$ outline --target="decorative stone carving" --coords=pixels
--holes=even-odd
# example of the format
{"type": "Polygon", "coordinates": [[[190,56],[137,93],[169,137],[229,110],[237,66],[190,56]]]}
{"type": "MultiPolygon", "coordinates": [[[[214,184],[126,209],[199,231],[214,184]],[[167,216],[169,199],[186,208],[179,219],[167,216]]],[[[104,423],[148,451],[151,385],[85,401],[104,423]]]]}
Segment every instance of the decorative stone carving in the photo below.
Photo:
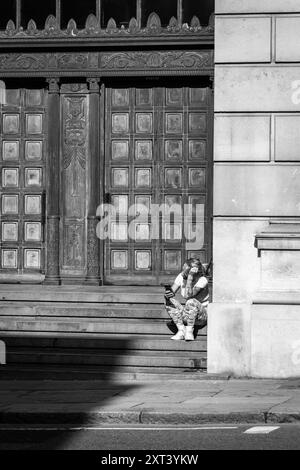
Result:
{"type": "Polygon", "coordinates": [[[209,23],[207,29],[209,31],[214,31],[215,23],[215,15],[216,14],[212,13],[209,19],[209,23]]]}
{"type": "Polygon", "coordinates": [[[64,139],[65,143],[64,154],[64,169],[67,169],[70,165],[72,161],[78,162],[82,169],[85,169],[86,165],[86,151],[87,129],[87,124],[84,106],[85,97],[67,97],[66,100],[67,114],[65,117],[65,126],[64,139]]]}
{"type": "Polygon", "coordinates": [[[84,268],[85,260],[85,251],[84,247],[85,241],[84,231],[85,231],[83,223],[78,222],[70,223],[70,222],[64,225],[64,267],[75,270],[80,270],[84,268]]]}
{"type": "Polygon", "coordinates": [[[162,29],[161,22],[159,16],[155,13],[151,13],[149,16],[146,29],[149,34],[160,34],[162,29]]]}
{"type": "Polygon", "coordinates": [[[19,72],[29,74],[38,71],[42,71],[50,74],[54,72],[60,75],[66,72],[92,71],[100,74],[98,75],[108,75],[112,72],[117,73],[121,73],[133,71],[148,71],[155,70],[158,74],[166,70],[192,71],[196,74],[200,74],[202,69],[212,69],[214,64],[212,51],[201,50],[203,51],[155,51],[133,52],[67,53],[8,53],[0,54],[0,74],[7,73],[13,76],[19,72]]]}
{"type": "Polygon", "coordinates": [[[139,29],[139,27],[138,22],[136,18],[131,18],[128,29],[129,33],[133,35],[137,33],[139,29]]]}
{"type": "Polygon", "coordinates": [[[26,71],[35,70],[80,70],[84,68],[88,69],[97,68],[98,64],[98,54],[88,53],[78,53],[74,54],[70,53],[50,53],[46,54],[40,53],[22,53],[20,54],[15,53],[11,54],[0,54],[0,71],[9,70],[22,70],[26,71]]]}
{"type": "Polygon", "coordinates": [[[47,19],[45,25],[44,34],[45,36],[52,35],[58,35],[60,32],[59,24],[56,18],[52,15],[50,15],[47,19]]]}
{"type": "Polygon", "coordinates": [[[202,29],[200,21],[198,17],[197,16],[193,16],[192,20],[191,21],[191,27],[190,25],[191,30],[196,31],[194,32],[199,31],[202,29]]]}
{"type": "Polygon", "coordinates": [[[0,54],[0,70],[43,70],[47,67],[48,63],[48,59],[47,54],[18,54],[12,53],[14,54],[0,54]]]}
{"type": "Polygon", "coordinates": [[[58,68],[73,69],[80,69],[88,67],[91,65],[89,61],[90,54],[86,53],[83,53],[79,54],[62,54],[56,55],[57,63],[58,68]]]}
{"type": "Polygon", "coordinates": [[[87,85],[84,83],[70,84],[60,91],[71,90],[67,93],[61,93],[62,101],[63,143],[62,147],[63,163],[63,168],[61,181],[63,197],[62,224],[63,240],[62,255],[63,265],[61,271],[62,283],[66,276],[85,276],[86,272],[86,184],[86,164],[88,144],[88,104],[87,85]],[[79,93],[78,90],[85,90],[79,93]]]}
{"type": "Polygon", "coordinates": [[[70,36],[77,36],[78,34],[77,24],[76,23],[74,19],[71,19],[68,23],[66,33],[70,36]]]}
{"type": "Polygon", "coordinates": [[[75,94],[83,93],[87,93],[88,91],[87,85],[84,83],[70,83],[66,84],[62,84],[61,87],[61,93],[63,94],[70,93],[75,94]]]}
{"type": "Polygon", "coordinates": [[[34,21],[30,20],[26,31],[21,26],[17,29],[12,19],[8,23],[5,31],[0,31],[0,38],[6,38],[25,37],[29,39],[56,37],[57,38],[69,38],[70,36],[74,38],[93,37],[118,36],[122,37],[131,36],[157,36],[184,35],[188,35],[211,34],[214,26],[214,14],[210,18],[209,25],[205,27],[201,27],[200,23],[193,19],[190,26],[186,24],[179,26],[176,18],[172,17],[167,28],[162,27],[160,17],[155,13],[151,13],[148,19],[146,28],[140,28],[136,19],[132,17],[127,28],[122,25],[119,29],[114,18],[110,18],[106,28],[102,29],[96,16],[92,14],[88,16],[84,29],[78,29],[76,23],[73,19],[70,20],[65,30],[60,29],[59,23],[55,17],[51,14],[46,20],[44,30],[38,30],[34,21]]]}
{"type": "Polygon", "coordinates": [[[96,16],[92,14],[90,14],[87,19],[85,27],[86,33],[88,35],[96,35],[100,33],[101,29],[100,24],[96,16]]]}
{"type": "Polygon", "coordinates": [[[142,70],[149,69],[173,69],[192,68],[197,69],[205,67],[211,67],[213,63],[213,57],[211,51],[181,51],[177,52],[131,52],[109,53],[103,53],[100,58],[100,68],[105,70],[108,69],[131,69],[142,70]]]}
{"type": "Polygon", "coordinates": [[[118,30],[115,20],[112,18],[110,18],[107,24],[106,32],[110,34],[112,34],[116,32],[118,32],[118,30]]]}
{"type": "Polygon", "coordinates": [[[49,78],[48,80],[47,78],[48,86],[49,93],[59,93],[59,88],[60,90],[59,83],[59,79],[55,78],[49,78]]]}
{"type": "Polygon", "coordinates": [[[167,28],[169,32],[175,33],[180,31],[180,28],[178,24],[178,20],[173,16],[170,20],[169,24],[167,28]]]}
{"type": "Polygon", "coordinates": [[[9,20],[7,24],[6,30],[5,32],[7,36],[14,36],[16,33],[17,32],[15,24],[12,20],[9,20]]]}
{"type": "Polygon", "coordinates": [[[35,21],[31,19],[28,23],[27,29],[27,33],[32,36],[36,35],[38,31],[37,28],[35,21]]]}
{"type": "Polygon", "coordinates": [[[89,83],[89,88],[90,92],[95,93],[99,93],[99,85],[100,79],[96,78],[89,78],[88,80],[87,78],[88,85],[89,83]]]}

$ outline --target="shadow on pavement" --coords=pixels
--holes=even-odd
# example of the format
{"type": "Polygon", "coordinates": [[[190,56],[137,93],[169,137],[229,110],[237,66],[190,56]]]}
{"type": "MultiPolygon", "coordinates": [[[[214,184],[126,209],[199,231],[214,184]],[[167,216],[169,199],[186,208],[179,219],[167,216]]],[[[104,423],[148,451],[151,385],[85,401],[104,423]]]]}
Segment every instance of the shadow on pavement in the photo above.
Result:
{"type": "Polygon", "coordinates": [[[59,425],[67,427],[76,427],[93,426],[93,415],[99,424],[98,413],[112,408],[111,401],[118,395],[125,395],[130,401],[130,391],[140,386],[132,381],[129,383],[118,380],[118,373],[123,362],[122,357],[129,348],[129,339],[106,338],[105,349],[101,350],[101,339],[84,339],[53,337],[35,337],[25,337],[18,341],[14,338],[5,338],[7,349],[7,365],[0,365],[0,436],[0,450],[63,449],[72,434],[60,431],[38,432],[25,432],[16,431],[16,427],[26,428],[50,426],[55,428],[59,425]],[[14,430],[3,430],[9,424],[14,430]],[[81,356],[79,366],[77,359],[81,356]]]}

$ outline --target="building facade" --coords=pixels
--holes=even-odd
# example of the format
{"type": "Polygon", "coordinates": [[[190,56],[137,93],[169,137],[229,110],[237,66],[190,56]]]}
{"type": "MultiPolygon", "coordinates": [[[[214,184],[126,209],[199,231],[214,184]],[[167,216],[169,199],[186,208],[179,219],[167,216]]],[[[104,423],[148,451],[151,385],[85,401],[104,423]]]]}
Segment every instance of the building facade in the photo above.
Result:
{"type": "MultiPolygon", "coordinates": [[[[1,6],[0,40],[1,116],[1,248],[0,272],[2,297],[0,327],[8,346],[8,364],[16,361],[83,360],[74,356],[74,349],[65,347],[68,337],[81,335],[81,345],[85,348],[89,338],[94,349],[99,350],[99,363],[107,367],[114,365],[112,349],[124,351],[123,339],[130,335],[130,355],[121,354],[120,362],[129,367],[206,367],[206,331],[195,346],[180,348],[170,341],[163,305],[162,283],[172,281],[179,272],[186,257],[198,256],[206,264],[212,257],[212,220],[213,76],[213,2],[205,0],[199,4],[191,0],[172,0],[165,2],[142,0],[94,0],[75,2],[67,0],[46,0],[40,8],[35,0],[17,0],[1,6]],[[61,338],[62,351],[52,352],[42,345],[52,345],[56,337],[61,338]]],[[[86,353],[85,361],[90,364],[97,356],[86,353]]]]}
{"type": "MultiPolygon", "coordinates": [[[[82,312],[97,318],[100,303],[110,319],[117,313],[108,305],[119,302],[119,329],[124,315],[124,333],[160,335],[165,335],[165,325],[149,324],[149,318],[157,319],[162,291],[158,286],[174,278],[186,257],[197,256],[205,263],[212,261],[212,302],[209,308],[207,355],[207,370],[211,373],[258,377],[294,377],[300,375],[299,214],[300,64],[299,46],[300,0],[215,0],[175,0],[161,2],[152,0],[86,0],[75,5],[66,0],[46,0],[41,10],[33,0],[16,0],[3,7],[0,24],[1,140],[1,328],[9,336],[12,332],[72,334],[76,332],[113,333],[117,330],[108,325],[108,318],[91,324],[82,312]],[[172,215],[149,218],[149,206],[171,208],[172,215]],[[113,208],[114,219],[107,222],[107,208],[113,208]],[[133,324],[131,302],[140,321],[133,324]],[[51,315],[63,317],[63,321],[51,320],[51,315]]],[[[177,345],[164,344],[169,367],[203,368],[206,352],[206,330],[202,330],[198,343],[179,356],[177,345]]],[[[153,356],[153,364],[162,365],[161,356],[153,356]]],[[[149,349],[160,349],[147,338],[149,349]]]]}
{"type": "Polygon", "coordinates": [[[208,367],[211,372],[228,372],[236,375],[258,377],[294,377],[300,374],[299,348],[300,344],[299,299],[299,162],[300,158],[299,145],[299,43],[300,1],[269,0],[218,0],[216,4],[215,58],[216,66],[215,72],[214,227],[213,255],[214,263],[214,292],[210,315],[208,351],[208,367]]]}
{"type": "MultiPolygon", "coordinates": [[[[35,1],[15,1],[15,10],[7,12],[9,20],[0,35],[3,51],[1,58],[1,73],[7,101],[2,104],[2,245],[1,278],[26,279],[49,284],[84,283],[95,284],[124,282],[159,285],[165,278],[179,271],[185,256],[198,255],[205,263],[211,257],[210,202],[210,163],[212,150],[212,117],[213,33],[209,9],[203,10],[188,0],[183,2],[171,1],[162,7],[146,1],[112,2],[91,0],[78,11],[67,1],[49,1],[43,6],[42,15],[34,7],[35,1]],[[104,239],[102,226],[96,229],[101,211],[98,206],[105,203],[113,205],[121,218],[134,205],[178,205],[183,212],[184,205],[203,206],[198,230],[202,243],[186,245],[188,237],[181,223],[165,225],[159,220],[155,238],[146,222],[135,225],[129,237],[127,220],[123,224],[119,221],[109,227],[111,237],[104,239]],[[206,25],[201,25],[197,12],[206,25]]],[[[132,211],[129,223],[134,221],[136,214],[132,211]]]]}

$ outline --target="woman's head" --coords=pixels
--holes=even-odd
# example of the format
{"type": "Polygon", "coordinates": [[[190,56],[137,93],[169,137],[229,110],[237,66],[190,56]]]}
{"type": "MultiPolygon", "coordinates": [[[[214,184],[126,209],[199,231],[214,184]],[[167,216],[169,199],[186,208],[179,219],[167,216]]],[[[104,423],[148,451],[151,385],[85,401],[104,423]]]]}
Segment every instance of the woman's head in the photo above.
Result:
{"type": "Polygon", "coordinates": [[[203,276],[204,272],[203,267],[201,261],[197,258],[190,258],[184,262],[183,271],[190,271],[191,269],[199,276],[203,276]],[[196,269],[198,270],[196,273],[196,269]]]}

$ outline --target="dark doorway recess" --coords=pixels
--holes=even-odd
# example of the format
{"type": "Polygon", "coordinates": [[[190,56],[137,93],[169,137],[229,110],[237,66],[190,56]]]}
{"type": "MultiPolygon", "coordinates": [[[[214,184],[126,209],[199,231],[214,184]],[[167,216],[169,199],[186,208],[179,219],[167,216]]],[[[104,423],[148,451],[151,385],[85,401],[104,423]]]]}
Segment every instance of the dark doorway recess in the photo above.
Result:
{"type": "Polygon", "coordinates": [[[10,20],[14,21],[15,24],[16,22],[16,0],[9,0],[11,1],[2,2],[4,1],[1,2],[0,13],[0,28],[1,30],[5,30],[8,22],[10,20]]]}
{"type": "Polygon", "coordinates": [[[50,15],[54,15],[55,17],[56,11],[56,0],[43,0],[42,4],[34,0],[22,0],[21,5],[21,25],[23,28],[27,28],[28,23],[31,19],[35,21],[38,29],[43,29],[45,25],[46,18],[50,15]]]}
{"type": "Polygon", "coordinates": [[[182,0],[183,15],[182,16],[183,23],[190,23],[193,16],[197,16],[199,19],[202,26],[208,25],[210,16],[214,12],[215,0],[197,0],[199,1],[191,0],[182,0]]]}
{"type": "Polygon", "coordinates": [[[78,29],[83,29],[85,26],[86,20],[89,15],[92,14],[96,15],[96,0],[84,0],[84,2],[79,1],[75,2],[72,0],[61,0],[61,26],[63,29],[67,28],[68,23],[71,19],[75,19],[78,29]]]}
{"type": "Polygon", "coordinates": [[[130,21],[130,19],[137,16],[136,7],[136,0],[102,0],[101,27],[105,29],[110,18],[114,19],[118,27],[123,26],[127,27],[130,21]]]}
{"type": "Polygon", "coordinates": [[[172,16],[177,17],[177,0],[163,0],[165,1],[157,0],[142,0],[142,27],[146,26],[149,15],[154,12],[159,16],[163,27],[167,27],[172,16]]]}

